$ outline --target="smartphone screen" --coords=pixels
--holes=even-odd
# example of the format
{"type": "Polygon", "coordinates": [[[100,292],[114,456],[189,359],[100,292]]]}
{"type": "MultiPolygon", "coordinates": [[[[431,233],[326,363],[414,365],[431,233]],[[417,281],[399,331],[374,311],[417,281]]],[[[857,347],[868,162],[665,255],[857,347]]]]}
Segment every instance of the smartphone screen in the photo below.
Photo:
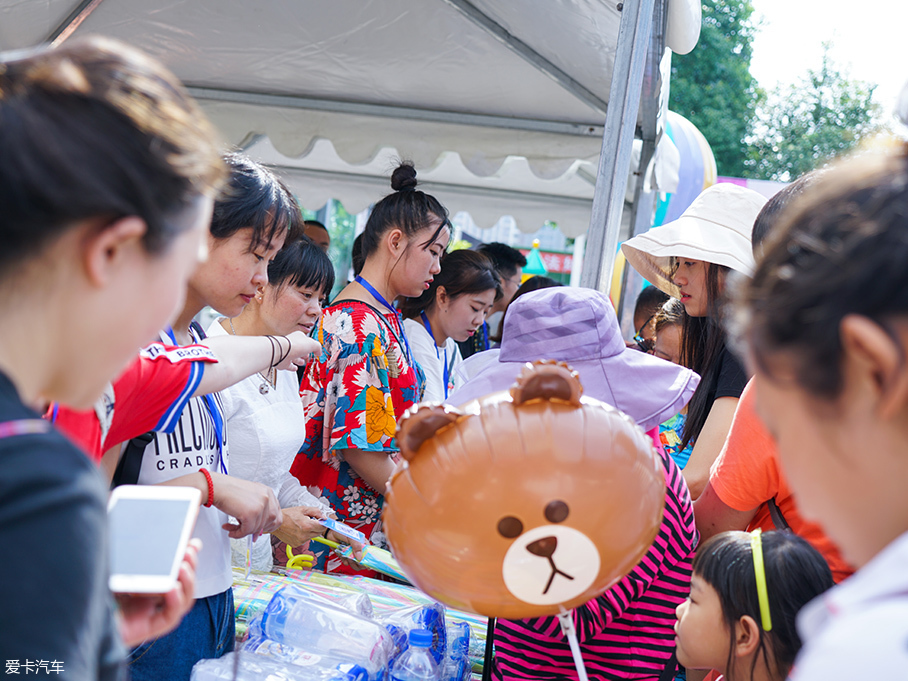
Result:
{"type": "Polygon", "coordinates": [[[182,558],[181,535],[193,502],[186,499],[157,499],[119,498],[109,511],[111,568],[111,575],[137,575],[168,578],[174,571],[175,562],[182,558]]]}

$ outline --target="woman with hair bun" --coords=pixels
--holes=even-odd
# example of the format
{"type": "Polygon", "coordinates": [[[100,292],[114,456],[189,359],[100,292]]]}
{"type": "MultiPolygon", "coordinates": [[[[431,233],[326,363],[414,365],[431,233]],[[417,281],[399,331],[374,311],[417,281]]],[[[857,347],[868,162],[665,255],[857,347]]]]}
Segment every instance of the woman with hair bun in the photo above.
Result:
{"type": "MultiPolygon", "coordinates": [[[[400,314],[392,303],[397,297],[417,298],[430,288],[450,239],[448,213],[436,198],[417,189],[416,171],[412,165],[403,162],[391,175],[394,192],[375,204],[362,236],[363,270],[324,311],[314,334],[323,347],[317,361],[309,363],[300,388],[306,417],[306,439],[291,471],[304,485],[315,486],[342,520],[360,531],[375,544],[385,545],[379,519],[385,486],[395,466],[394,457],[399,450],[395,440],[396,421],[405,410],[422,398],[425,377],[413,356],[400,314]]],[[[328,563],[332,569],[343,568],[338,558],[328,563]]]]}
{"type": "Polygon", "coordinates": [[[470,338],[484,322],[491,308],[502,295],[500,279],[490,259],[481,253],[467,250],[459,250],[444,256],[441,271],[427,291],[417,298],[406,299],[401,306],[405,328],[411,340],[414,356],[426,375],[426,389],[422,399],[441,402],[446,399],[453,386],[454,371],[463,361],[457,344],[470,338]]]}

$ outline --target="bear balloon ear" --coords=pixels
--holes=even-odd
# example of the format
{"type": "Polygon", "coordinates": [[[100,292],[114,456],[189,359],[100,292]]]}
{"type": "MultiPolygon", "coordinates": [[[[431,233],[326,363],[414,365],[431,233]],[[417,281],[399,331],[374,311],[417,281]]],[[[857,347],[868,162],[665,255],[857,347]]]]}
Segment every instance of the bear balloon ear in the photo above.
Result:
{"type": "Polygon", "coordinates": [[[565,363],[551,360],[545,360],[532,363],[527,363],[510,392],[514,406],[519,405],[535,399],[556,399],[564,401],[576,406],[580,406],[580,399],[583,393],[583,389],[579,379],[579,375],[565,363]]]}
{"type": "Polygon", "coordinates": [[[439,404],[421,403],[407,410],[398,425],[396,438],[402,457],[408,461],[412,461],[423,443],[445,428],[456,422],[464,414],[455,408],[448,405],[439,404]]]}

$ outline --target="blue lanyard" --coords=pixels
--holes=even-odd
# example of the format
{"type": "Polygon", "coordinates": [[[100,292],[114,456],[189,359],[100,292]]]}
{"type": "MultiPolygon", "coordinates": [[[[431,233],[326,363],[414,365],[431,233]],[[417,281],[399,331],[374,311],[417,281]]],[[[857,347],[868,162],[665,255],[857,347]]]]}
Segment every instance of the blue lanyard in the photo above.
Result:
{"type": "MultiPolygon", "coordinates": [[[[220,472],[227,476],[227,470],[223,455],[223,451],[225,432],[224,421],[213,394],[205,394],[203,399],[212,421],[217,440],[219,465],[220,472]]],[[[179,345],[176,340],[172,328],[168,327],[165,332],[171,340],[174,345],[179,345]]]]}
{"type": "MultiPolygon", "coordinates": [[[[447,352],[447,348],[445,344],[444,351],[443,376],[445,397],[447,400],[449,387],[449,369],[447,352]]],[[[425,327],[432,339],[437,358],[441,359],[438,347],[433,334],[430,322],[424,311],[420,313],[425,327]]]]}
{"type": "Polygon", "coordinates": [[[489,329],[488,324],[484,319],[482,329],[483,327],[483,340],[484,350],[490,350],[489,329]]]}
{"type": "Polygon", "coordinates": [[[360,276],[356,276],[354,280],[362,286],[379,302],[395,315],[397,319],[401,338],[409,365],[413,367],[415,364],[411,351],[404,327],[401,313],[378,292],[370,283],[360,276]]]}

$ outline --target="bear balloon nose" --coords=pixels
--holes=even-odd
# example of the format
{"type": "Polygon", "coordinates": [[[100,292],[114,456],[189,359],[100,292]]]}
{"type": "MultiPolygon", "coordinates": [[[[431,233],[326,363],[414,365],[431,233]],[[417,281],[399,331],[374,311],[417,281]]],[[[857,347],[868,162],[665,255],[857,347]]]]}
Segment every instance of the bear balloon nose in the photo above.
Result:
{"type": "Polygon", "coordinates": [[[546,558],[550,558],[556,551],[558,542],[557,538],[553,536],[548,536],[535,541],[526,546],[526,550],[535,555],[546,558]]]}

